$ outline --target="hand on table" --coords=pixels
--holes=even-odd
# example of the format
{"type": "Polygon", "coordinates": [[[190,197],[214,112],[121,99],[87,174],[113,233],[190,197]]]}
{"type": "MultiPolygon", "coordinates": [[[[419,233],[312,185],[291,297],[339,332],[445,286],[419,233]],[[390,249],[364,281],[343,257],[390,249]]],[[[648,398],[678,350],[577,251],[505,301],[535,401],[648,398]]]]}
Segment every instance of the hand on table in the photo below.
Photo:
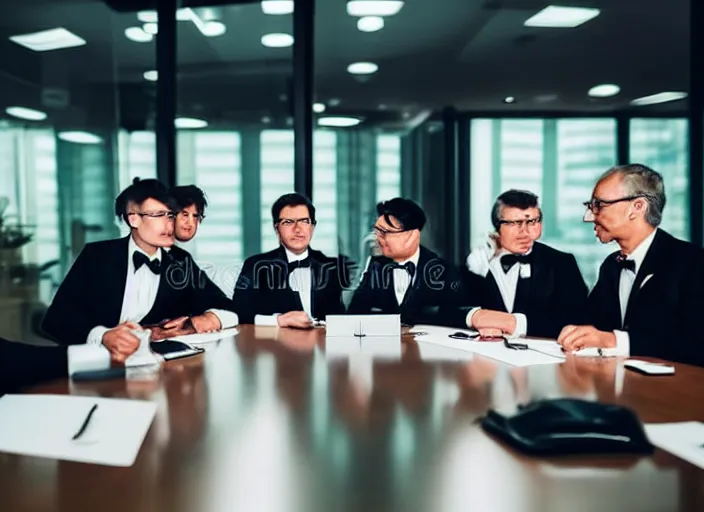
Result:
{"type": "Polygon", "coordinates": [[[134,330],[143,330],[140,326],[132,322],[125,322],[105,332],[102,338],[102,343],[109,351],[113,361],[119,363],[123,363],[127,357],[135,352],[139,346],[139,339],[129,331],[134,330]]]}

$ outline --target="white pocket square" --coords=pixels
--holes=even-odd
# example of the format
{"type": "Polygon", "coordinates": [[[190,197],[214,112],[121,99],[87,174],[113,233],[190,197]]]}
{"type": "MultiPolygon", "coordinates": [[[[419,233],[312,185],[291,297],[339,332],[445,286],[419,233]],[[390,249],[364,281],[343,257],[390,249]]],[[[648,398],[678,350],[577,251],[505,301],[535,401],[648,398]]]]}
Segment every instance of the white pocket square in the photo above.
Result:
{"type": "Polygon", "coordinates": [[[650,275],[646,276],[642,283],[641,282],[640,288],[642,289],[647,282],[652,278],[654,274],[648,274],[650,275]]]}

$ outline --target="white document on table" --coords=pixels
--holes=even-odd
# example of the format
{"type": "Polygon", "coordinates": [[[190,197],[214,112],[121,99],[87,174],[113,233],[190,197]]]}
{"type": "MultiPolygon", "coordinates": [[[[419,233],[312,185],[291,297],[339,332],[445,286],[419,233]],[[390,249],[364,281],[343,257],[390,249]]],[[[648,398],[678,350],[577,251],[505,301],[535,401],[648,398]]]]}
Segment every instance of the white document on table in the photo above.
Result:
{"type": "Polygon", "coordinates": [[[344,358],[356,355],[364,355],[379,360],[401,360],[402,348],[400,337],[396,336],[377,336],[367,337],[339,336],[337,337],[326,337],[325,344],[325,353],[327,359],[333,359],[344,358]]]}
{"type": "Polygon", "coordinates": [[[374,336],[400,336],[401,332],[400,315],[328,315],[326,318],[326,334],[327,338],[341,336],[345,337],[357,335],[361,337],[374,336]]]}
{"type": "Polygon", "coordinates": [[[704,469],[704,423],[698,422],[681,422],[675,423],[647,424],[644,426],[647,436],[652,444],[700,468],[704,469]]]}
{"type": "Polygon", "coordinates": [[[423,361],[452,361],[471,361],[473,357],[472,352],[467,351],[441,345],[417,341],[417,344],[420,356],[423,361]]]}
{"type": "MultiPolygon", "coordinates": [[[[516,350],[505,347],[502,341],[475,341],[451,338],[447,335],[429,334],[414,337],[417,342],[431,343],[466,351],[496,360],[516,367],[520,367],[544,364],[558,364],[564,362],[564,355],[558,356],[556,351],[554,356],[543,352],[544,346],[539,350],[516,350]]],[[[526,343],[530,346],[530,342],[535,340],[520,339],[510,340],[515,343],[526,343]]]]}
{"type": "Polygon", "coordinates": [[[125,467],[132,466],[155,415],[157,407],[156,403],[147,401],[63,395],[10,395],[0,397],[0,452],[79,462],[125,467]],[[90,410],[96,403],[98,406],[82,436],[76,440],[71,440],[82,426],[90,410]]]}
{"type": "Polygon", "coordinates": [[[169,338],[169,339],[193,345],[207,343],[234,336],[238,334],[238,329],[234,327],[211,333],[198,333],[185,335],[169,338]]]}

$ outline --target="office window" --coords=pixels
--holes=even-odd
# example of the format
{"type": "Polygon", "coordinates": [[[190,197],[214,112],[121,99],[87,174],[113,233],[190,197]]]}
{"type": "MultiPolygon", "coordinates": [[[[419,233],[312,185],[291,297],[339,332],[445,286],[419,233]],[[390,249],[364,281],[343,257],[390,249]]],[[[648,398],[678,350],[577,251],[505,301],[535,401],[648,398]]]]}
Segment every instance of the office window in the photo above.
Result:
{"type": "Polygon", "coordinates": [[[215,265],[232,264],[242,259],[243,255],[241,143],[239,133],[232,131],[178,131],[178,151],[177,184],[182,185],[194,184],[205,192],[208,202],[205,219],[201,225],[195,238],[185,248],[201,263],[207,263],[215,265]]]}
{"type": "Polygon", "coordinates": [[[601,245],[595,238],[591,224],[582,222],[584,211],[582,202],[589,199],[597,177],[616,162],[616,128],[614,119],[478,119],[472,121],[471,160],[471,247],[478,246],[492,229],[490,215],[494,200],[502,192],[511,188],[524,189],[539,195],[544,217],[542,241],[554,247],[574,254],[588,285],[594,285],[600,264],[613,247],[601,245]]]}
{"type": "Polygon", "coordinates": [[[395,134],[383,134],[377,136],[376,180],[376,196],[377,202],[401,196],[401,173],[400,136],[395,134]]]}
{"type": "Polygon", "coordinates": [[[261,251],[268,251],[278,247],[278,240],[272,224],[271,211],[272,204],[282,195],[294,191],[294,135],[292,130],[263,130],[260,138],[261,154],[260,191],[261,204],[260,208],[261,216],[261,251]]]}
{"type": "Polygon", "coordinates": [[[688,158],[688,147],[689,139],[687,119],[632,119],[630,126],[630,161],[647,165],[662,174],[665,185],[667,201],[663,216],[661,227],[676,237],[689,240],[689,229],[688,214],[689,210],[688,158]]]}
{"type": "Polygon", "coordinates": [[[316,208],[316,217],[318,222],[312,243],[312,247],[323,252],[329,256],[338,254],[338,225],[337,164],[337,134],[331,130],[316,130],[314,134],[313,200],[316,208]]]}
{"type": "Polygon", "coordinates": [[[154,132],[146,131],[134,131],[132,132],[120,131],[118,135],[119,155],[119,189],[121,191],[128,187],[136,177],[143,179],[157,178],[156,157],[156,140],[154,132]]]}

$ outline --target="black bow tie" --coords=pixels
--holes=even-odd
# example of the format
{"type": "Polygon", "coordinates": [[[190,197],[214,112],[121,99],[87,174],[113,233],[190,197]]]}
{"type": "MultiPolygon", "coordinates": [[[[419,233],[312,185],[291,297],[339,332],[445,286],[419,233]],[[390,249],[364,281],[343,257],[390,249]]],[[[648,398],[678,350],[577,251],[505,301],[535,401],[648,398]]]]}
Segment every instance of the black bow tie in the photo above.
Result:
{"type": "Polygon", "coordinates": [[[506,254],[501,257],[501,265],[504,272],[507,273],[516,263],[525,264],[530,264],[532,259],[531,254],[524,255],[516,254],[506,254]]]}
{"type": "Polygon", "coordinates": [[[295,270],[299,268],[310,268],[310,258],[309,256],[303,259],[290,262],[287,263],[288,273],[290,274],[295,270]]]}
{"type": "Polygon", "coordinates": [[[157,259],[150,260],[148,256],[141,252],[135,251],[133,254],[133,263],[135,268],[135,272],[140,269],[141,265],[147,265],[152,272],[158,276],[161,272],[161,261],[157,259]]]}
{"type": "Polygon", "coordinates": [[[621,270],[629,270],[635,274],[636,265],[635,261],[631,259],[627,259],[626,255],[622,253],[619,253],[616,258],[616,262],[621,270]]]}
{"type": "Polygon", "coordinates": [[[411,279],[415,276],[416,266],[413,262],[409,261],[403,264],[394,263],[393,266],[394,269],[398,268],[399,269],[405,270],[410,275],[411,279]]]}

